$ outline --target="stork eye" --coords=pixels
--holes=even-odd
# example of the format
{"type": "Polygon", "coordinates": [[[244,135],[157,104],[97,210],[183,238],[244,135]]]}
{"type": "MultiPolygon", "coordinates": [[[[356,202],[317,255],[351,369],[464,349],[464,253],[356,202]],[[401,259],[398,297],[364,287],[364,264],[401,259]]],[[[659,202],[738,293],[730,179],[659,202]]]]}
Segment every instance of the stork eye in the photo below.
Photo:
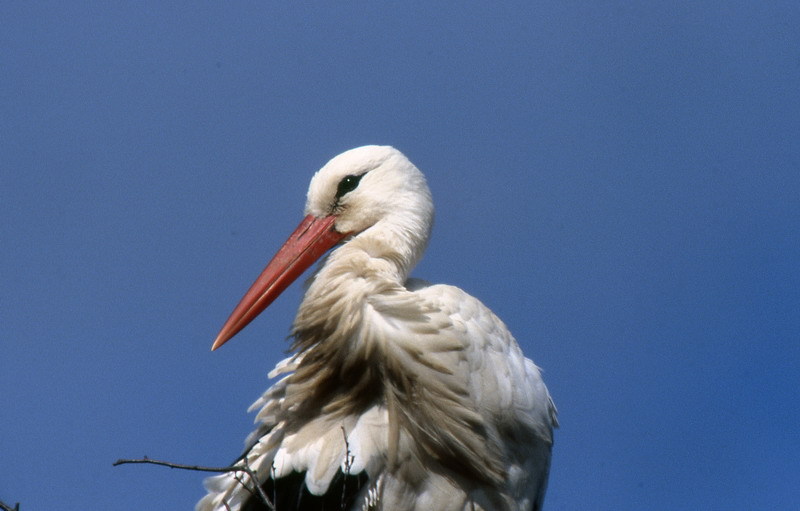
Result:
{"type": "Polygon", "coordinates": [[[364,174],[359,175],[349,175],[343,178],[338,185],[336,194],[335,198],[338,199],[356,188],[364,174]]]}

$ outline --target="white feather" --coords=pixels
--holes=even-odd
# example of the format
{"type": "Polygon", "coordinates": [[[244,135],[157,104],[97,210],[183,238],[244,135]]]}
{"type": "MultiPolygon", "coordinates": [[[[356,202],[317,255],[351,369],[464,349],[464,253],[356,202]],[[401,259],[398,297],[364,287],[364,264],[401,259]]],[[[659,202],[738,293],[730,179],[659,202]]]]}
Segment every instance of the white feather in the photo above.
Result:
{"type": "MultiPolygon", "coordinates": [[[[311,281],[296,319],[293,333],[298,353],[279,363],[269,376],[278,379],[252,406],[259,426],[247,439],[245,461],[257,474],[257,484],[295,472],[305,473],[305,484],[313,495],[326,492],[339,469],[346,474],[367,473],[370,482],[357,501],[355,509],[426,510],[520,510],[540,508],[547,479],[556,412],[538,369],[522,352],[505,325],[483,303],[454,287],[406,279],[426,246],[434,210],[423,176],[402,154],[390,147],[366,146],[335,157],[312,178],[306,212],[318,216],[336,214],[336,229],[357,233],[330,255],[311,281]],[[334,196],[339,182],[346,176],[363,174],[359,187],[343,196],[334,196]]],[[[209,493],[196,507],[197,511],[237,510],[251,494],[233,474],[224,474],[205,481],[209,493]]]]}

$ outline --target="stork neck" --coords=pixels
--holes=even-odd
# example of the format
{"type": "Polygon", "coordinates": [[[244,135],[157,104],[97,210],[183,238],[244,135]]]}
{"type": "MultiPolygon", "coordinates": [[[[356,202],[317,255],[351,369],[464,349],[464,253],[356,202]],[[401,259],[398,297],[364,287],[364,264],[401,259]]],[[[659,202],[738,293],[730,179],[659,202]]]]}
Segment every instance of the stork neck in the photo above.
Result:
{"type": "Polygon", "coordinates": [[[328,278],[345,273],[352,278],[361,278],[371,280],[388,280],[402,285],[421,257],[427,245],[431,223],[429,218],[420,218],[418,211],[416,215],[399,215],[382,220],[351,238],[345,243],[333,251],[315,280],[328,278]]]}

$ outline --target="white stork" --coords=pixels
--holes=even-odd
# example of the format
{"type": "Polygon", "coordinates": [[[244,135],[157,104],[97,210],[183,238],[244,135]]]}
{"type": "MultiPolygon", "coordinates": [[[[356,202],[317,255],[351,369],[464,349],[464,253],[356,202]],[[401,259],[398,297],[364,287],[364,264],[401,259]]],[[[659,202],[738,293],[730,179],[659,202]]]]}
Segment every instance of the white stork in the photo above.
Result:
{"type": "Polygon", "coordinates": [[[276,511],[292,509],[426,511],[467,510],[538,510],[542,506],[548,475],[556,411],[537,367],[524,355],[504,324],[481,302],[457,288],[407,278],[426,247],[433,220],[433,204],[424,176],[404,155],[392,147],[366,146],[347,151],[328,162],[311,180],[305,211],[307,216],[271,261],[231,315],[212,347],[216,349],[242,329],[318,258],[337,245],[311,279],[293,325],[293,355],[279,363],[269,377],[281,377],[249,410],[259,409],[256,430],[246,439],[246,449],[237,462],[247,464],[258,481],[243,472],[222,474],[205,480],[208,493],[196,506],[197,511],[269,509],[253,485],[260,485],[276,511]]]}

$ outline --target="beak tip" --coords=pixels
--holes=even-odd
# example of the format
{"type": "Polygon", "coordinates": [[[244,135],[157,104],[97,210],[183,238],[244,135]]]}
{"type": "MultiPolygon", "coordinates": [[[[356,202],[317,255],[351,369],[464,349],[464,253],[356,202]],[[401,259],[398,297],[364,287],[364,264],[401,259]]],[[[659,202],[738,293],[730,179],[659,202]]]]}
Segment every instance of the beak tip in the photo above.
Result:
{"type": "Polygon", "coordinates": [[[214,351],[224,344],[228,339],[229,341],[229,337],[224,337],[221,332],[215,340],[211,348],[211,351],[214,351]]]}

